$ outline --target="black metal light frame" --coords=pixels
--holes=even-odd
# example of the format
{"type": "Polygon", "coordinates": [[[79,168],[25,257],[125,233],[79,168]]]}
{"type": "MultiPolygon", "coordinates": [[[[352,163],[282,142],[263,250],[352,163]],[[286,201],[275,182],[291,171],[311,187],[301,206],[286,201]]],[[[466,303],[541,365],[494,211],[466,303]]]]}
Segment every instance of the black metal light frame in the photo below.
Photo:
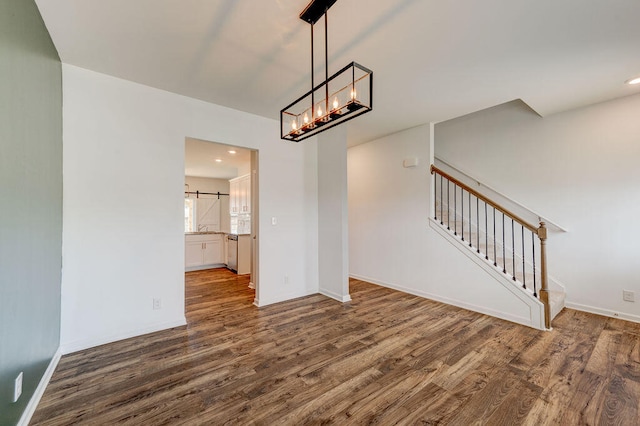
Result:
{"type": "Polygon", "coordinates": [[[350,63],[330,77],[328,75],[328,25],[327,10],[338,0],[313,0],[301,14],[300,18],[311,25],[311,90],[280,111],[280,117],[281,139],[298,142],[322,132],[372,110],[373,106],[373,71],[355,62],[350,63]],[[314,25],[323,15],[325,19],[325,80],[318,85],[314,85],[314,44],[313,39],[314,25]],[[316,104],[316,92],[325,97],[316,104]],[[329,86],[332,82],[339,85],[331,90],[329,86]],[[330,97],[335,99],[330,106],[330,97]]]}

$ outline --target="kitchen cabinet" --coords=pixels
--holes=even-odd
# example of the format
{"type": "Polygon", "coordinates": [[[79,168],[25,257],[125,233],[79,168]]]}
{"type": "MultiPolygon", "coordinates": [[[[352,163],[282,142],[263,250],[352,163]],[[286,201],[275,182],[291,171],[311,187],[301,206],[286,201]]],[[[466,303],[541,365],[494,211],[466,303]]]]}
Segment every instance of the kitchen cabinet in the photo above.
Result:
{"type": "Polygon", "coordinates": [[[250,194],[251,192],[251,188],[250,175],[244,175],[239,181],[240,204],[239,205],[240,213],[246,214],[251,212],[251,198],[250,194]]]}
{"type": "Polygon", "coordinates": [[[243,176],[230,180],[230,212],[232,215],[239,214],[251,214],[251,176],[248,174],[243,176]]]}
{"type": "Polygon", "coordinates": [[[219,264],[223,263],[223,253],[222,242],[219,238],[214,240],[208,241],[203,243],[203,265],[215,264],[219,264]]]}
{"type": "Polygon", "coordinates": [[[251,244],[251,235],[239,235],[238,238],[237,271],[238,275],[251,274],[252,255],[251,244]]]}
{"type": "Polygon", "coordinates": [[[223,263],[226,265],[228,265],[229,250],[229,242],[225,235],[223,238],[223,263]]]}
{"type": "Polygon", "coordinates": [[[224,262],[223,234],[198,234],[194,235],[186,235],[185,240],[185,268],[194,270],[196,269],[218,265],[222,265],[224,262]]]}
{"type": "Polygon", "coordinates": [[[230,207],[229,211],[231,215],[236,215],[240,212],[239,207],[239,179],[233,179],[228,182],[230,182],[230,196],[229,207],[230,207]]]}
{"type": "Polygon", "coordinates": [[[199,266],[203,265],[203,242],[191,242],[187,240],[185,243],[185,267],[199,266]]]}

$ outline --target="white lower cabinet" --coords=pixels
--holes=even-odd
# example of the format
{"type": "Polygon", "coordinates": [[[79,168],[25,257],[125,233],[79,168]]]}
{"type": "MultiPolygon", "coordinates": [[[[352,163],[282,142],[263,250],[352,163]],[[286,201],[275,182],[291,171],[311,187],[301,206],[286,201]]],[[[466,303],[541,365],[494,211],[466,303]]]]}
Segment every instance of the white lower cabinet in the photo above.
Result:
{"type": "Polygon", "coordinates": [[[227,265],[228,265],[229,250],[228,248],[229,244],[227,236],[225,235],[223,238],[223,256],[224,264],[227,265]]]}
{"type": "Polygon", "coordinates": [[[205,242],[203,248],[203,264],[218,264],[223,263],[223,253],[222,240],[217,238],[216,240],[210,241],[205,242]]]}
{"type": "Polygon", "coordinates": [[[197,269],[197,267],[224,264],[223,241],[224,234],[202,234],[200,235],[185,235],[185,267],[190,268],[197,269]]]}
{"type": "Polygon", "coordinates": [[[251,235],[238,235],[238,250],[237,261],[238,265],[237,270],[238,275],[243,275],[251,273],[252,254],[251,249],[251,235]]]}
{"type": "Polygon", "coordinates": [[[185,267],[199,266],[203,265],[203,242],[189,242],[188,239],[185,243],[185,267]]]}

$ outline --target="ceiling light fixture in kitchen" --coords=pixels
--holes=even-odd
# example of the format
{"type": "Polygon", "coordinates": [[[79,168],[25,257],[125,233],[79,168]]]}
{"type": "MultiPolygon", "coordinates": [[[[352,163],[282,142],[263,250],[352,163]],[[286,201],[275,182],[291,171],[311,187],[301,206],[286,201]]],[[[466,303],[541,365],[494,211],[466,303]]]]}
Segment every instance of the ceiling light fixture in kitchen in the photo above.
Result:
{"type": "Polygon", "coordinates": [[[355,62],[350,63],[329,78],[328,71],[328,26],[327,11],[338,0],[312,0],[300,15],[300,19],[310,24],[311,28],[311,90],[280,111],[281,139],[298,142],[368,112],[372,110],[373,82],[373,72],[355,62]],[[324,15],[325,33],[325,80],[316,86],[314,80],[314,24],[324,15]]]}

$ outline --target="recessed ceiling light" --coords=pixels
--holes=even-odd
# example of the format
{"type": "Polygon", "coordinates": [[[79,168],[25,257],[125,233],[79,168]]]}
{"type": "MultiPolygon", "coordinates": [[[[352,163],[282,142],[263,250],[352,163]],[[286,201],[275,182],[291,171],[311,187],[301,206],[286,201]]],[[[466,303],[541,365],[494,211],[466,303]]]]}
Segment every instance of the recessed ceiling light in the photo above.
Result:
{"type": "Polygon", "coordinates": [[[626,81],[627,84],[631,85],[640,84],[640,77],[636,77],[626,81]]]}
{"type": "Polygon", "coordinates": [[[236,151],[234,150],[229,150],[228,153],[232,154],[236,154],[236,151]]]}
{"type": "Polygon", "coordinates": [[[221,159],[217,158],[219,159],[214,160],[219,163],[222,162],[222,159],[221,159]]]}

